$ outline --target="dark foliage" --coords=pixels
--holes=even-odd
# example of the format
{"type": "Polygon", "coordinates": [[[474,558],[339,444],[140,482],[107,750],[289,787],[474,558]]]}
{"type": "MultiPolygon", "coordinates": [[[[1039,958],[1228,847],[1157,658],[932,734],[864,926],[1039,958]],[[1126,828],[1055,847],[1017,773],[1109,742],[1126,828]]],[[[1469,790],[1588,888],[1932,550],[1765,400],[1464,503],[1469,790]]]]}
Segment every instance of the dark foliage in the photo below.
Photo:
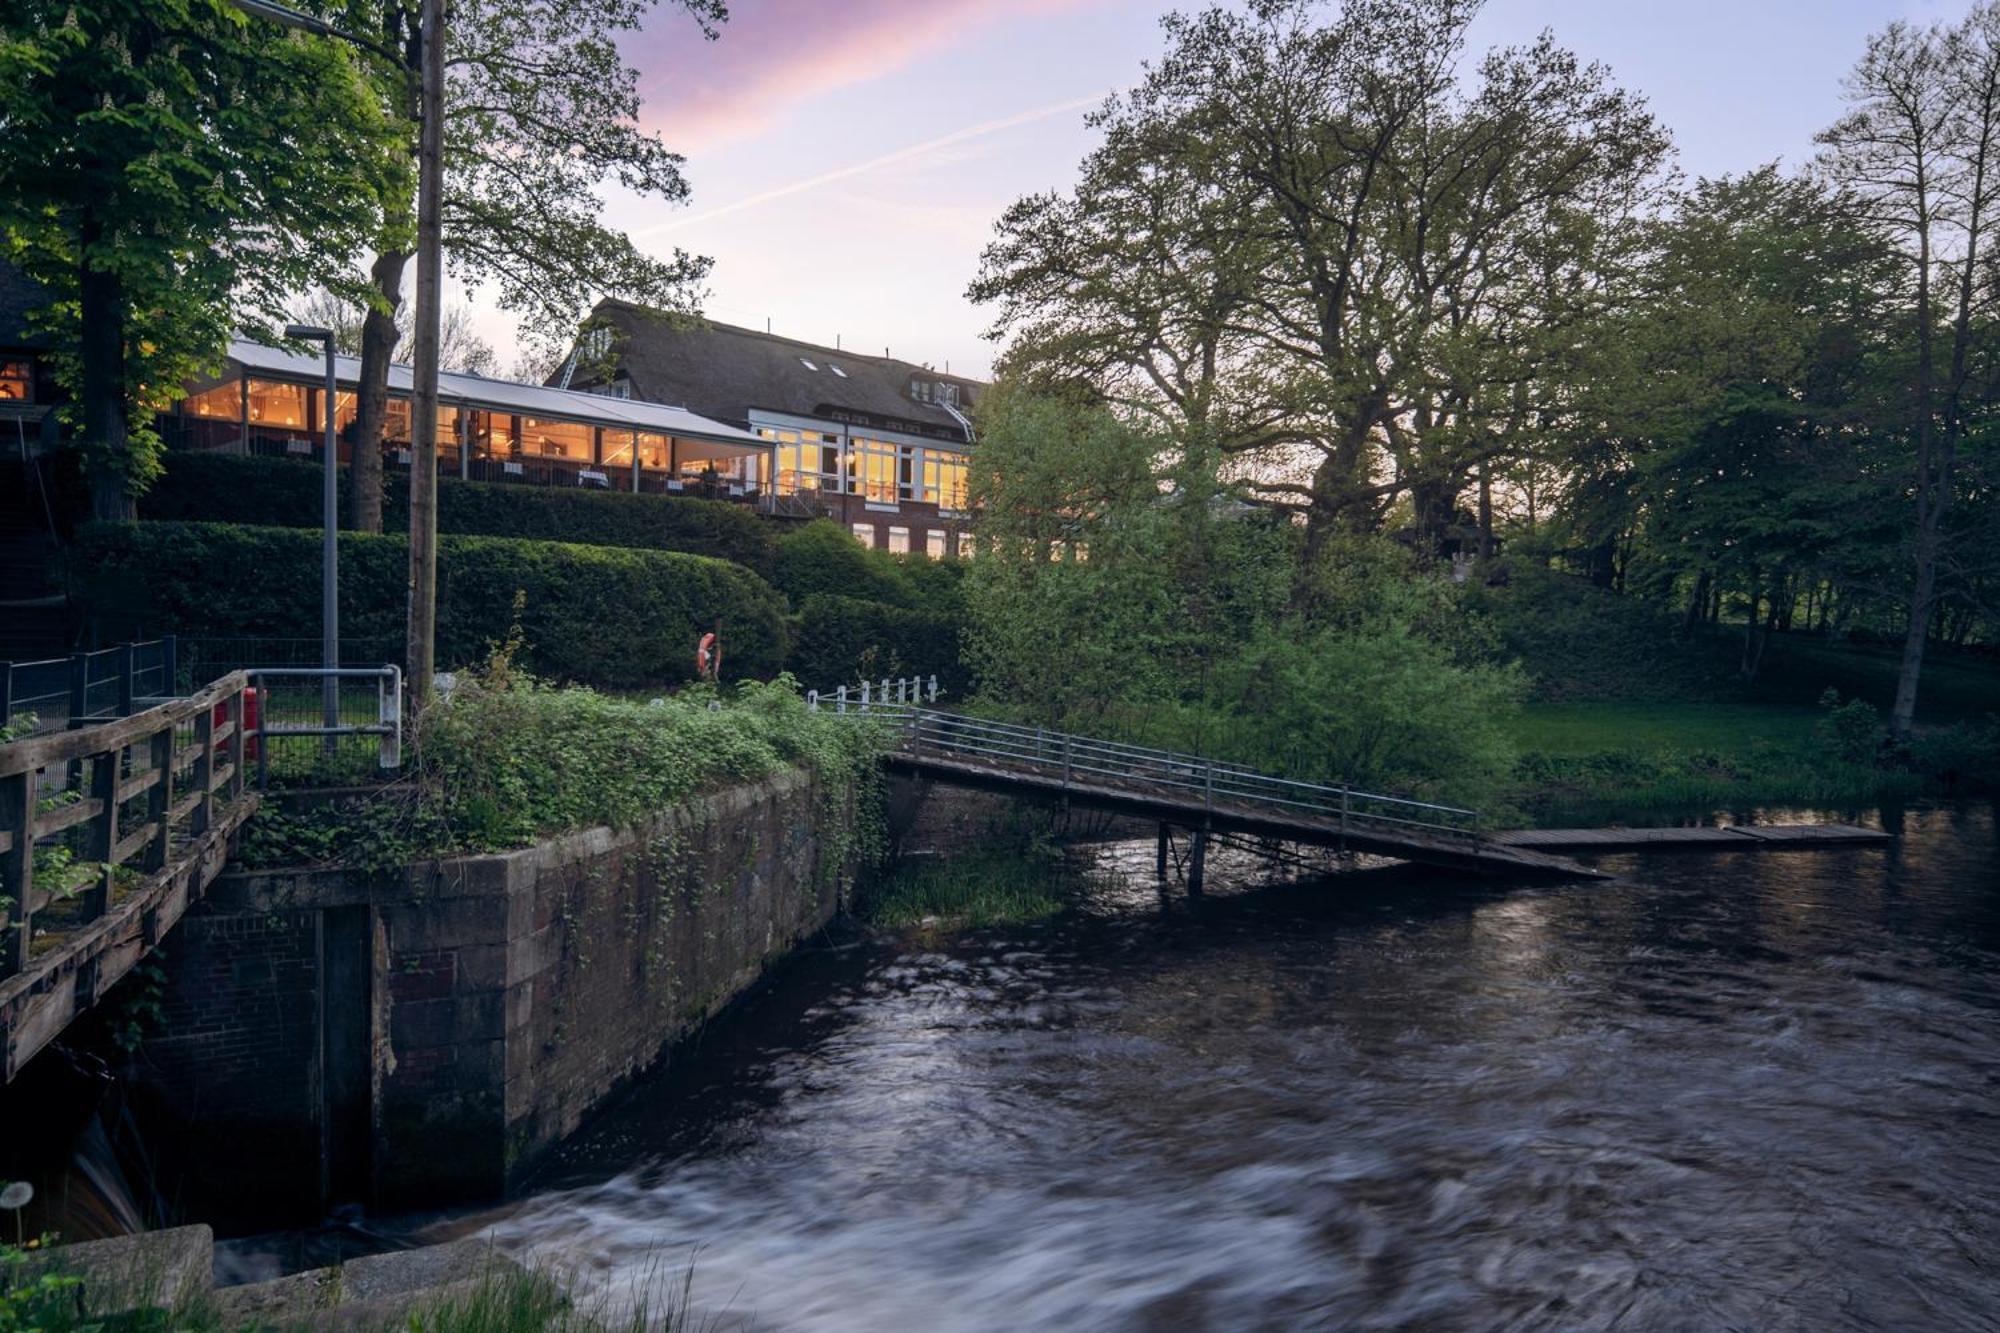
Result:
{"type": "MultiPolygon", "coordinates": [[[[755,574],[728,562],[683,553],[449,534],[440,541],[437,631],[439,664],[452,668],[479,660],[509,635],[519,594],[524,666],[541,676],[617,689],[691,680],[697,638],[719,622],[726,647],[725,673],[732,678],[772,676],[785,660],[788,636],[781,598],[755,574]]],[[[154,521],[86,527],[72,547],[73,592],[106,633],[173,631],[190,636],[312,636],[318,632],[319,548],[316,534],[294,528],[154,521]]],[[[342,631],[358,639],[399,641],[404,627],[407,545],[401,537],[342,534],[340,576],[342,631]]]]}
{"type": "Polygon", "coordinates": [[[797,639],[789,665],[790,672],[807,685],[825,690],[839,685],[906,675],[938,676],[941,688],[953,695],[963,694],[967,683],[958,652],[963,621],[956,615],[904,608],[848,597],[817,593],[806,598],[801,609],[797,639]]]}
{"type": "MultiPolygon", "coordinates": [[[[769,523],[742,506],[701,499],[442,479],[438,489],[439,528],[442,533],[587,543],[600,546],[676,551],[734,561],[768,577],[774,566],[776,543],[769,523]]],[[[139,503],[142,518],[318,528],[321,517],[321,471],[317,465],[282,459],[176,452],[168,455],[166,471],[139,503]]],[[[386,479],[384,531],[394,533],[407,529],[407,478],[396,474],[386,479]]],[[[342,526],[349,522],[350,488],[341,486],[342,526]]]]}

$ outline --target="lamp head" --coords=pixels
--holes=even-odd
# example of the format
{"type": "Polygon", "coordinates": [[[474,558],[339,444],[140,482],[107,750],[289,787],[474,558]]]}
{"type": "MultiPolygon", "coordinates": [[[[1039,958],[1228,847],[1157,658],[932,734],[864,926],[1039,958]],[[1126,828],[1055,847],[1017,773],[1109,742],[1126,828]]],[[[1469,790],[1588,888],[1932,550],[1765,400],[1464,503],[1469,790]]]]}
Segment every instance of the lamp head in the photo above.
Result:
{"type": "Polygon", "coordinates": [[[331,343],[334,336],[332,331],[323,327],[298,324],[286,325],[285,335],[288,339],[331,343]]]}

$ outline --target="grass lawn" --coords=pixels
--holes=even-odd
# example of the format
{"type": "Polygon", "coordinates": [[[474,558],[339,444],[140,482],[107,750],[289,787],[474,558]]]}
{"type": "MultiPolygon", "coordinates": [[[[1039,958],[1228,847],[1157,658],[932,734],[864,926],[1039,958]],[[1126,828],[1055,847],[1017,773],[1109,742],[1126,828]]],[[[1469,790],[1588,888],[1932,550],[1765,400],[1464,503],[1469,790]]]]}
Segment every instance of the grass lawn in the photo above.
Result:
{"type": "Polygon", "coordinates": [[[1527,704],[1510,729],[1514,743],[1521,752],[1536,752],[1569,759],[1613,750],[1657,754],[1680,754],[1705,751],[1726,754],[1768,750],[1797,754],[1807,749],[1822,711],[1816,708],[1774,704],[1682,702],[1595,702],[1527,704]]]}
{"type": "Polygon", "coordinates": [[[1673,823],[1758,807],[1791,805],[1854,809],[1919,793],[1926,784],[1909,770],[1840,761],[1815,731],[1824,711],[1790,703],[1599,701],[1530,704],[1510,728],[1521,757],[1511,803],[1530,822],[1543,826],[1673,823]]]}

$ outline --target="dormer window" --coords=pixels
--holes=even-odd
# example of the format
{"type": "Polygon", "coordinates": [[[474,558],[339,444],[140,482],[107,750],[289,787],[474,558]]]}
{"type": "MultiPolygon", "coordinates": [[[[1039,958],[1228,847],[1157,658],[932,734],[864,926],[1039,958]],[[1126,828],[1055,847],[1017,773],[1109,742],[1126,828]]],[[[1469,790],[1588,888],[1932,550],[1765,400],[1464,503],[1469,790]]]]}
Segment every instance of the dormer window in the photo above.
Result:
{"type": "Polygon", "coordinates": [[[585,355],[594,358],[601,358],[607,354],[610,347],[611,331],[609,327],[601,326],[587,330],[582,340],[582,348],[585,355]]]}
{"type": "Polygon", "coordinates": [[[930,382],[918,379],[912,379],[910,389],[911,397],[917,402],[928,402],[930,398],[930,382]]]}
{"type": "Polygon", "coordinates": [[[956,406],[958,401],[958,386],[952,383],[944,382],[939,382],[936,387],[937,391],[937,400],[940,404],[956,406]]]}

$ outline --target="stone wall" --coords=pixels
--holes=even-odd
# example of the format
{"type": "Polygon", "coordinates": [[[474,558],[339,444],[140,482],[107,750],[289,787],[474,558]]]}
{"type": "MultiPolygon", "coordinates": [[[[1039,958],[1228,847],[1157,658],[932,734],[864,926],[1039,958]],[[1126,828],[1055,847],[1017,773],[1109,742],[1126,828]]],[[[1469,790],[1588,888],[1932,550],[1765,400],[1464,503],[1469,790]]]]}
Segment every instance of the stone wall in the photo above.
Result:
{"type": "MultiPolygon", "coordinates": [[[[151,1099],[181,1125],[229,1124],[231,1139],[189,1138],[189,1202],[291,1200],[293,1206],[253,1209],[262,1225],[312,1215],[345,1200],[398,1209],[498,1197],[615,1088],[658,1061],[680,1038],[756,980],[766,965],[832,918],[852,877],[845,858],[852,794],[823,794],[804,773],[793,773],[697,799],[639,830],[592,830],[519,851],[421,865],[387,885],[327,872],[229,874],[166,941],[168,1034],[148,1042],[144,1080],[151,1099]]],[[[228,1210],[224,1226],[251,1225],[228,1210]]]]}

